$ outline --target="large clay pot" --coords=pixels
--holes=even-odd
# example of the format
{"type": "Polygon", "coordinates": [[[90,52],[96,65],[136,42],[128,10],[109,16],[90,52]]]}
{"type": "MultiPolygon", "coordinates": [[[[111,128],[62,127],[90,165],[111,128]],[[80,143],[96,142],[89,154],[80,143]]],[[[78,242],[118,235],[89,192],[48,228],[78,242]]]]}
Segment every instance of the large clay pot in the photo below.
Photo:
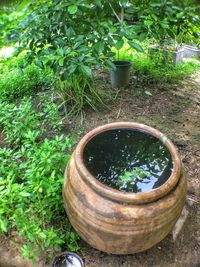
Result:
{"type": "Polygon", "coordinates": [[[186,197],[186,181],[181,161],[179,157],[176,149],[170,140],[162,133],[155,129],[142,124],[125,122],[104,125],[93,130],[84,136],[76,148],[66,169],[63,190],[64,201],[67,214],[72,225],[82,238],[93,247],[102,251],[115,254],[131,254],[146,250],[158,243],[172,230],[181,213],[186,197]],[[125,193],[109,187],[101,183],[88,171],[83,162],[83,153],[85,145],[95,136],[104,131],[121,128],[137,129],[150,134],[156,137],[164,143],[168,149],[174,162],[173,170],[171,175],[165,183],[159,187],[148,192],[132,193],[125,193]]]}

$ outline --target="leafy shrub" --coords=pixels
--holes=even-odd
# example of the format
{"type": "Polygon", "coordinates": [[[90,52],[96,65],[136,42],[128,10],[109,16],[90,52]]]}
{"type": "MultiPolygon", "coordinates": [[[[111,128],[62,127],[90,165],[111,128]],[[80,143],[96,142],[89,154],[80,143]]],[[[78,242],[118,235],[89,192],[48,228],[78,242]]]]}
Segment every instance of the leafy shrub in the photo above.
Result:
{"type": "Polygon", "coordinates": [[[200,67],[199,61],[195,59],[191,59],[177,64],[170,63],[163,59],[163,56],[159,54],[156,56],[152,57],[147,53],[135,53],[130,49],[125,48],[120,50],[120,59],[129,60],[132,64],[132,68],[133,74],[138,75],[141,81],[145,83],[153,83],[158,84],[158,82],[163,84],[177,81],[181,79],[190,74],[195,73],[200,67]]]}
{"type": "Polygon", "coordinates": [[[12,27],[16,22],[22,15],[22,13],[18,12],[13,12],[13,10],[5,9],[1,8],[3,9],[0,9],[0,33],[1,31],[0,40],[0,47],[7,45],[11,43],[12,38],[10,38],[12,34],[11,35],[12,27]]]}
{"type": "Polygon", "coordinates": [[[174,1],[165,1],[159,0],[153,1],[149,0],[143,2],[140,9],[138,9],[138,17],[139,21],[135,27],[137,32],[139,33],[142,31],[144,36],[145,34],[152,38],[153,37],[157,43],[161,46],[171,44],[177,45],[176,42],[178,41],[179,43],[191,41],[197,42],[199,38],[200,31],[199,30],[199,25],[200,19],[198,15],[199,11],[197,7],[193,4],[188,5],[185,0],[178,3],[174,3],[174,1]]]}
{"type": "Polygon", "coordinates": [[[40,112],[35,112],[30,99],[24,99],[20,105],[16,106],[4,102],[0,102],[0,124],[3,129],[6,141],[9,146],[0,148],[0,232],[9,233],[15,228],[23,242],[22,251],[24,256],[34,260],[37,255],[39,250],[46,251],[47,249],[60,251],[62,246],[68,247],[71,250],[77,250],[78,235],[71,231],[71,227],[67,220],[64,210],[61,192],[64,169],[71,154],[72,143],[72,139],[63,135],[57,135],[50,139],[44,138],[43,134],[45,131],[45,119],[55,121],[59,119],[55,115],[54,106],[50,106],[40,112]]]}
{"type": "Polygon", "coordinates": [[[29,13],[19,24],[16,31],[19,35],[19,42],[16,51],[16,55],[24,52],[24,61],[20,69],[26,68],[29,64],[33,63],[42,68],[50,67],[60,80],[61,94],[64,98],[70,114],[78,113],[84,106],[89,106],[95,109],[97,105],[104,103],[101,94],[97,91],[93,81],[93,69],[101,67],[115,67],[111,60],[115,54],[111,50],[114,45],[118,49],[124,45],[123,38],[126,38],[128,43],[136,50],[142,49],[139,44],[135,43],[132,33],[124,20],[122,15],[120,20],[116,21],[118,6],[124,9],[127,5],[127,1],[121,1],[116,6],[116,1],[93,1],[83,0],[79,1],[53,0],[45,0],[35,4],[30,7],[29,13]],[[111,12],[113,16],[110,16],[111,12]]]}
{"type": "Polygon", "coordinates": [[[1,99],[12,101],[16,100],[18,98],[29,95],[33,95],[37,92],[43,89],[54,86],[55,80],[51,70],[49,69],[42,70],[38,67],[33,64],[29,66],[25,69],[23,74],[20,74],[18,68],[21,63],[21,58],[18,59],[14,58],[8,58],[10,59],[0,61],[0,89],[1,99]]]}
{"type": "Polygon", "coordinates": [[[155,59],[151,59],[148,55],[144,55],[139,57],[139,56],[134,59],[133,60],[133,72],[134,72],[139,75],[144,82],[148,80],[152,83],[158,83],[156,82],[163,83],[163,84],[167,82],[170,83],[177,81],[193,73],[198,69],[200,68],[199,62],[195,59],[177,64],[165,63],[163,61],[159,61],[155,59]]]}

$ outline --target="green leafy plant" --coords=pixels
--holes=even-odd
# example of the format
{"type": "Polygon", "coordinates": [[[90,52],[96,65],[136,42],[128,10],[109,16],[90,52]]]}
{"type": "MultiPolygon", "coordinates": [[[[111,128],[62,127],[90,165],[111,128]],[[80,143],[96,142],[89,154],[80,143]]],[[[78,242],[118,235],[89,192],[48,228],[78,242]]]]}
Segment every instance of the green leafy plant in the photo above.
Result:
{"type": "Polygon", "coordinates": [[[0,147],[0,232],[10,234],[14,229],[18,234],[18,240],[23,243],[22,250],[23,255],[34,260],[38,256],[40,251],[46,251],[48,248],[52,251],[60,251],[63,246],[75,252],[78,248],[77,242],[79,236],[73,232],[64,212],[61,190],[63,181],[63,173],[70,156],[73,142],[72,138],[61,135],[52,136],[51,139],[45,138],[43,134],[46,130],[45,125],[46,125],[45,118],[55,118],[55,110],[52,114],[51,108],[45,109],[38,113],[34,109],[31,103],[31,99],[25,99],[17,106],[4,102],[0,102],[0,125],[2,129],[7,143],[6,147],[0,147]]]}
{"type": "MultiPolygon", "coordinates": [[[[158,54],[152,58],[148,53],[137,53],[133,52],[130,48],[125,47],[120,50],[120,59],[124,59],[132,63],[132,69],[133,75],[138,78],[134,82],[135,84],[134,93],[137,86],[141,91],[145,85],[150,84],[156,84],[158,88],[162,89],[167,88],[166,83],[171,83],[178,82],[185,77],[194,73],[200,68],[199,61],[195,59],[191,59],[177,64],[173,64],[170,62],[163,61],[163,56],[158,54]]],[[[148,49],[149,43],[151,41],[146,41],[143,44],[144,51],[148,49]]]]}
{"type": "Polygon", "coordinates": [[[103,42],[106,40],[109,33],[109,28],[98,14],[99,12],[99,7],[96,11],[87,1],[78,1],[75,3],[72,1],[59,1],[55,0],[51,1],[43,1],[42,5],[37,5],[33,12],[27,16],[20,25],[21,33],[22,31],[18,51],[27,50],[23,67],[25,67],[33,62],[38,66],[42,68],[49,65],[62,80],[68,80],[72,74],[76,75],[76,74],[90,77],[92,74],[92,67],[103,63],[105,56],[101,57],[103,52],[109,58],[108,49],[108,42],[103,42]],[[95,28],[97,31],[93,32],[95,28]]]}
{"type": "Polygon", "coordinates": [[[53,93],[52,95],[50,94],[47,95],[46,93],[40,93],[39,95],[38,108],[41,110],[40,115],[43,119],[43,125],[44,123],[46,128],[47,127],[54,130],[55,132],[59,132],[62,130],[63,126],[63,122],[61,117],[59,113],[59,108],[57,103],[53,102],[54,98],[53,93]]]}
{"type": "Polygon", "coordinates": [[[0,39],[0,48],[4,46],[10,46],[11,44],[15,44],[18,40],[18,33],[14,32],[13,31],[13,27],[21,20],[26,16],[26,12],[27,10],[25,7],[32,1],[30,0],[8,0],[10,1],[5,0],[1,0],[0,5],[0,33],[1,31],[0,39]]]}
{"type": "Polygon", "coordinates": [[[14,36],[12,36],[12,27],[15,23],[17,19],[19,19],[22,15],[22,13],[18,12],[13,12],[13,10],[5,9],[1,9],[0,12],[0,33],[1,31],[0,40],[0,48],[3,46],[7,45],[11,45],[9,44],[12,43],[12,40],[14,36]]]}
{"type": "MultiPolygon", "coordinates": [[[[127,39],[129,44],[135,49],[141,46],[134,43],[132,36],[132,32],[123,20],[123,14],[120,22],[110,16],[111,11],[116,16],[114,1],[89,1],[83,0],[79,1],[53,0],[51,1],[44,1],[38,4],[32,5],[30,14],[21,22],[16,30],[20,34],[18,47],[16,50],[16,55],[23,51],[24,55],[24,62],[19,66],[21,73],[25,67],[33,62],[41,68],[50,67],[59,78],[60,92],[62,96],[65,90],[64,98],[68,104],[67,110],[73,109],[69,112],[80,111],[84,106],[88,105],[94,109],[99,104],[103,104],[102,96],[94,86],[93,77],[93,70],[100,67],[115,67],[111,60],[115,54],[112,50],[112,47],[120,48],[124,43],[124,38],[127,39]],[[80,104],[79,109],[76,103],[80,104]]],[[[127,1],[119,1],[123,11],[127,1]]]]}
{"type": "Polygon", "coordinates": [[[38,92],[46,89],[55,86],[55,78],[52,72],[49,68],[42,70],[38,67],[33,64],[28,66],[24,71],[24,74],[22,75],[19,73],[18,68],[22,61],[21,57],[17,58],[19,59],[13,58],[9,58],[5,60],[0,61],[0,89],[1,99],[12,101],[14,101],[18,98],[22,98],[23,96],[34,95],[38,92]]]}
{"type": "MultiPolygon", "coordinates": [[[[131,1],[123,0],[117,2],[115,1],[110,1],[109,5],[114,15],[118,22],[110,28],[111,33],[112,33],[117,36],[115,41],[114,43],[114,47],[117,51],[117,58],[119,61],[120,57],[120,51],[124,46],[128,46],[135,50],[139,52],[143,52],[143,48],[142,47],[136,40],[140,39],[135,32],[133,27],[128,25],[125,20],[126,12],[128,12],[132,6],[132,5],[131,1]]],[[[145,37],[142,41],[147,37],[145,35],[145,37]]]]}
{"type": "Polygon", "coordinates": [[[156,43],[161,47],[166,46],[172,45],[173,50],[174,49],[183,42],[187,42],[190,40],[198,40],[199,36],[199,29],[197,30],[199,23],[199,18],[197,8],[194,4],[189,6],[185,3],[175,3],[172,1],[164,1],[159,0],[155,1],[143,1],[140,8],[137,7],[137,12],[138,22],[133,27],[135,28],[135,32],[140,36],[140,40],[146,39],[146,36],[154,38],[156,43]]]}

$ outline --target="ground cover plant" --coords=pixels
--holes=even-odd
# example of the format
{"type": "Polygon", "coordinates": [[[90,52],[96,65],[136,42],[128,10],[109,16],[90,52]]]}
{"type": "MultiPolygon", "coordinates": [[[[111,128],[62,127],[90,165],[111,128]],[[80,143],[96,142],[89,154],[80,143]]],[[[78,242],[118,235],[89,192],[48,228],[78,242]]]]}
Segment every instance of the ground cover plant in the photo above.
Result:
{"type": "Polygon", "coordinates": [[[161,84],[172,83],[180,81],[182,78],[187,76],[197,71],[200,67],[199,61],[194,59],[189,60],[175,65],[175,64],[164,62],[163,64],[162,60],[153,59],[151,58],[147,55],[137,55],[131,59],[133,65],[132,69],[134,73],[138,75],[141,79],[142,82],[148,82],[156,84],[157,83],[161,84]]]}
{"type": "Polygon", "coordinates": [[[60,119],[57,114],[53,105],[43,108],[40,113],[35,111],[30,98],[23,99],[19,105],[10,104],[1,100],[0,105],[0,126],[4,133],[5,146],[0,147],[0,192],[1,196],[0,203],[0,232],[12,234],[12,231],[17,231],[20,239],[23,240],[22,252],[24,256],[34,260],[39,253],[38,251],[45,251],[48,249],[55,251],[60,251],[63,245],[73,251],[78,249],[77,243],[78,237],[71,229],[70,225],[67,221],[63,206],[61,191],[63,180],[63,171],[71,154],[71,150],[73,142],[71,138],[63,135],[56,135],[50,139],[44,137],[46,128],[44,123],[48,122],[48,132],[50,121],[52,125],[51,131],[54,131],[54,125],[60,125],[60,119]]]}
{"type": "MultiPolygon", "coordinates": [[[[200,67],[199,60],[192,58],[182,62],[175,64],[173,62],[167,61],[164,57],[162,53],[158,53],[153,56],[149,53],[148,47],[152,40],[148,40],[142,44],[144,53],[136,53],[128,47],[120,48],[119,59],[127,60],[132,63],[132,71],[133,75],[137,75],[138,79],[141,83],[147,83],[158,84],[156,85],[162,84],[178,82],[183,78],[191,74],[196,72],[200,67]]],[[[137,85],[137,81],[135,81],[136,87],[137,85]]],[[[161,89],[165,87],[164,85],[161,89]]]]}
{"type": "Polygon", "coordinates": [[[23,76],[19,71],[19,67],[22,61],[22,57],[14,58],[16,57],[10,58],[0,60],[0,90],[1,98],[6,100],[13,101],[17,99],[26,95],[35,95],[39,91],[44,90],[50,88],[54,88],[55,84],[55,78],[52,73],[50,69],[41,70],[40,68],[33,64],[28,66],[24,71],[23,76]]]}

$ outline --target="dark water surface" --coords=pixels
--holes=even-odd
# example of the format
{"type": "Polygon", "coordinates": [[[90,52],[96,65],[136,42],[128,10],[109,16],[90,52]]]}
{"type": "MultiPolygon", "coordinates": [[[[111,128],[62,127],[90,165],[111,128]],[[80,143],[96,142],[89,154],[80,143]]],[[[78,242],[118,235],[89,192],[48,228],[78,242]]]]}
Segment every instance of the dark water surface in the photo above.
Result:
{"type": "Polygon", "coordinates": [[[106,131],[94,137],[89,141],[84,149],[83,157],[85,165],[92,175],[96,177],[101,182],[106,185],[121,191],[132,192],[146,192],[161,186],[171,175],[173,167],[173,162],[170,154],[165,145],[160,140],[149,134],[135,130],[127,129],[115,129],[106,131]],[[135,175],[139,171],[139,176],[135,175]]]}

